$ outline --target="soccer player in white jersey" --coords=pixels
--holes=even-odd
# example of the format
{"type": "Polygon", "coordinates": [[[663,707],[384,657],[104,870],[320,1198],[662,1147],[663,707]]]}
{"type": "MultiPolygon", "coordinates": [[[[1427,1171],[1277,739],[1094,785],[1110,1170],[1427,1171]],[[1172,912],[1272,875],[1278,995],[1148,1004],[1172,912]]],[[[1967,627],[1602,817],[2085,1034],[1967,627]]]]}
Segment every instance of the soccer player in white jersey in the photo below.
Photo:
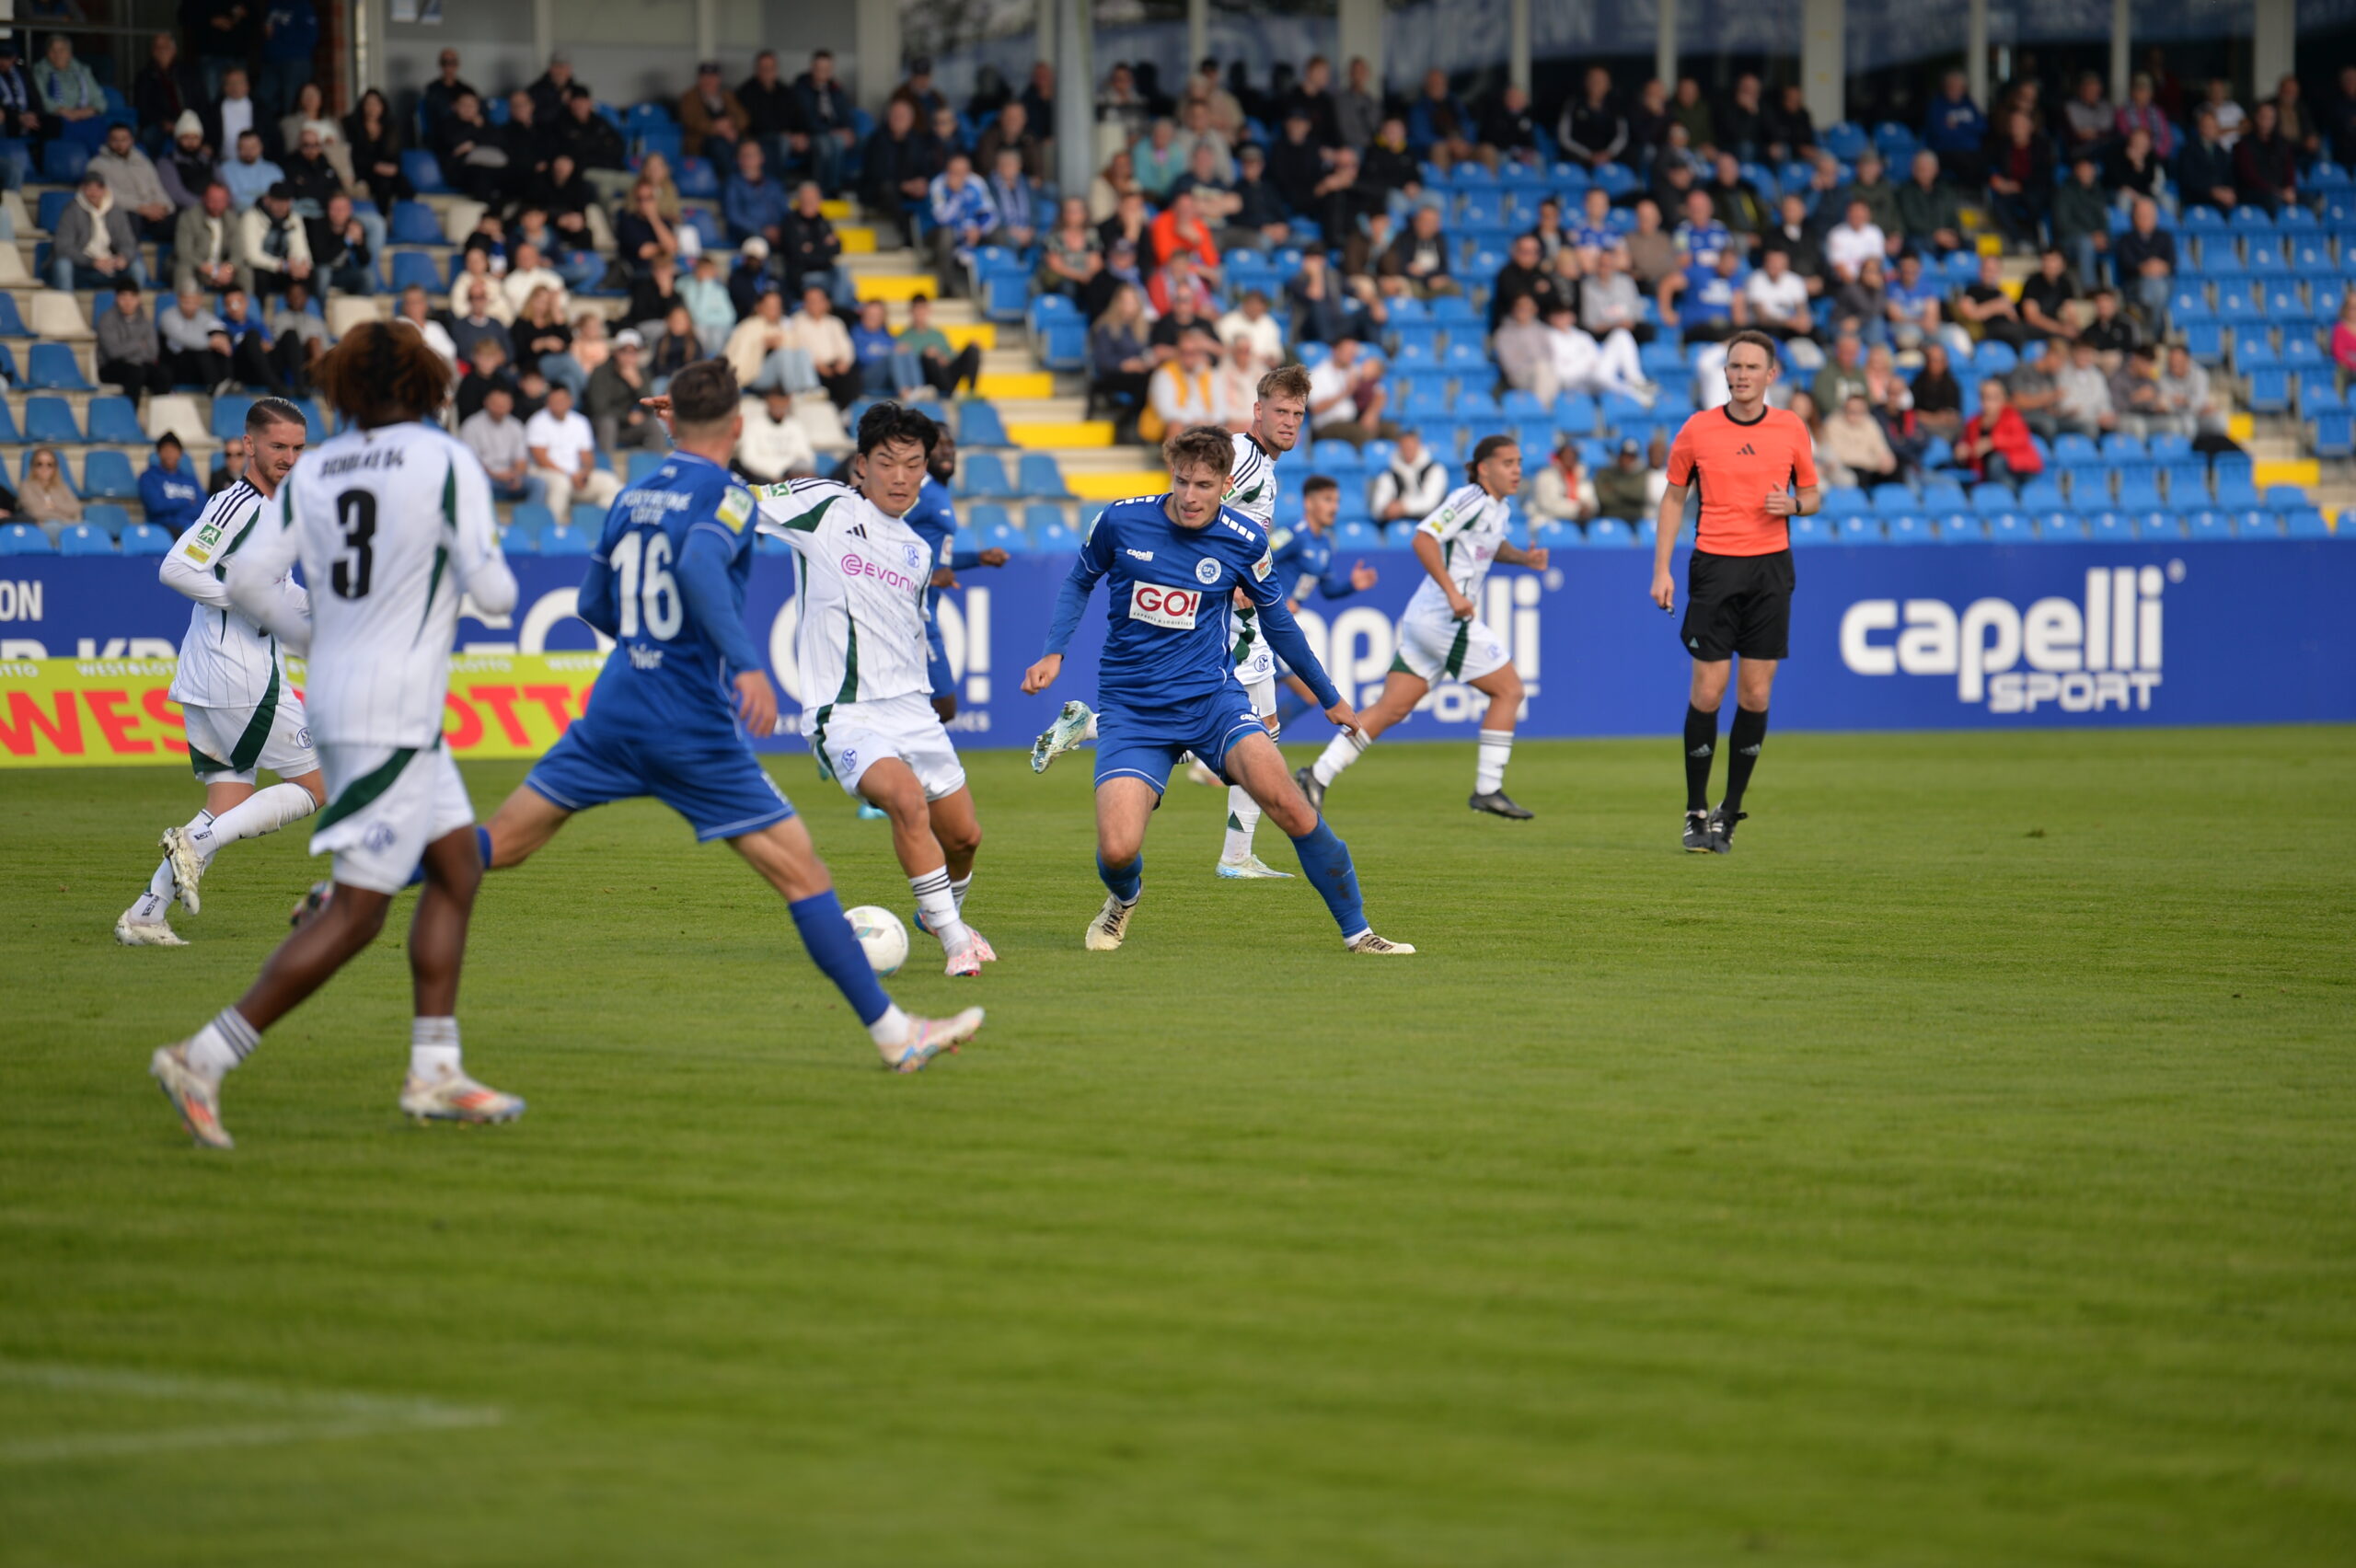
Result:
{"type": "MultiPolygon", "coordinates": [[[[167,911],[176,898],[193,915],[200,907],[199,882],[215,855],[229,843],[263,836],[310,814],[324,803],[324,788],[303,702],[289,678],[280,640],[231,605],[225,581],[227,563],[251,536],[306,443],[306,425],[299,409],[271,397],[254,403],[245,423],[252,455],[244,478],[219,491],[160,563],[160,582],[194,602],[168,696],[182,707],[191,764],[206,790],[205,806],[188,824],[163,831],[164,856],[146,889],[117,920],[113,934],[123,945],[186,946],[168,923],[167,911]],[[276,773],[281,782],[258,789],[256,769],[276,773]]],[[[287,574],[274,585],[296,614],[307,616],[307,595],[287,574]]]]}
{"type": "Polygon", "coordinates": [[[1407,717],[1440,678],[1460,680],[1491,698],[1479,732],[1475,789],[1468,802],[1471,809],[1520,821],[1534,815],[1503,792],[1503,781],[1524,692],[1519,677],[1499,638],[1477,617],[1479,594],[1493,561],[1544,570],[1550,553],[1543,548],[1522,549],[1507,540],[1508,502],[1521,485],[1521,456],[1513,437],[1495,434],[1480,440],[1467,467],[1468,483],[1454,490],[1413,534],[1413,549],[1426,573],[1396,626],[1396,654],[1378,702],[1359,715],[1358,730],[1342,732],[1313,765],[1295,774],[1309,800],[1322,808],[1325,791],[1381,732],[1407,717]]]}
{"type": "Polygon", "coordinates": [[[254,1050],[260,1033],[312,995],[379,934],[392,900],[422,861],[425,880],[407,940],[414,1005],[410,1062],[398,1103],[412,1117],[479,1122],[513,1120],[525,1105],[465,1074],[455,1010],[468,919],[482,870],[467,790],[441,737],[452,647],[462,598],[493,617],[513,610],[518,587],[498,548],[489,478],[469,450],[430,420],[449,398],[450,369],[417,334],[372,321],[356,327],[316,366],[317,384],[352,426],[302,458],[227,571],[231,603],[281,640],[309,646],[307,701],[330,797],[311,840],[312,853],[334,853],[334,893],[324,910],[279,945],[250,988],[187,1040],[156,1049],[150,1068],[200,1144],[231,1147],[218,1108],[222,1078],[254,1050]],[[314,591],[307,622],[284,594],[280,582],[298,559],[314,591]]]}
{"type": "Polygon", "coordinates": [[[796,554],[799,610],[796,648],[803,707],[800,727],[823,769],[849,793],[882,809],[892,822],[894,846],[917,901],[918,925],[941,941],[948,975],[972,977],[997,957],[987,941],[961,919],[981,834],[964,769],[932,699],[926,617],[934,548],[904,521],[922,489],[939,429],[923,412],[884,401],[870,408],[859,422],[856,488],[805,478],[757,489],[760,531],[787,543],[796,554]]]}

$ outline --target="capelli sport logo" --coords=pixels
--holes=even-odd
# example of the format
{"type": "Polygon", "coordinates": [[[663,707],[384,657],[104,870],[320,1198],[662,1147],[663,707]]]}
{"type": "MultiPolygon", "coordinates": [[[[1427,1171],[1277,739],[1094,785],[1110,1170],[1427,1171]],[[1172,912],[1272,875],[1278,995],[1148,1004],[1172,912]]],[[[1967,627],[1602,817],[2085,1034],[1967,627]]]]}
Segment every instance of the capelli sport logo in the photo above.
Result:
{"type": "Polygon", "coordinates": [[[1846,668],[1861,675],[1916,674],[1955,677],[1958,700],[1997,714],[2030,713],[2050,705],[2070,713],[2149,711],[2163,680],[2164,590],[2169,579],[2182,580],[2181,562],[2171,562],[2165,571],[2158,565],[2088,569],[2081,600],[2054,596],[2036,600],[2024,609],[1998,597],[1981,598],[1960,609],[1936,599],[1872,599],[1854,603],[1841,618],[1840,649],[1846,668]]]}

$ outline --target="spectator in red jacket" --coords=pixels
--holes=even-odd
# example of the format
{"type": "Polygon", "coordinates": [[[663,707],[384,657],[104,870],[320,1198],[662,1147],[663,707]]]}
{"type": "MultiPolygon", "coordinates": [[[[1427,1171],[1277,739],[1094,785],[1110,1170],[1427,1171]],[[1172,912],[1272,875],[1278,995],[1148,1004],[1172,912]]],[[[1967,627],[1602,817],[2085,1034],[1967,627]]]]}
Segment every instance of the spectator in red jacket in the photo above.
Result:
{"type": "Polygon", "coordinates": [[[1954,447],[1955,458],[1980,480],[2004,483],[2017,493],[2022,482],[2039,474],[2043,466],[2024,417],[2011,405],[2005,385],[1992,376],[1981,383],[1981,411],[1967,422],[1954,447]]]}

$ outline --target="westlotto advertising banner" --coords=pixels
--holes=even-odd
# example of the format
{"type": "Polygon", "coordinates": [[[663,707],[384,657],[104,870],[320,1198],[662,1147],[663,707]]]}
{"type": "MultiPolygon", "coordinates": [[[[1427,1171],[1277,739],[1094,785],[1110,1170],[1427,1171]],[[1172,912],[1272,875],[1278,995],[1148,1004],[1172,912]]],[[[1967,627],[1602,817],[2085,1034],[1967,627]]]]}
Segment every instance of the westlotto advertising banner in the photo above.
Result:
{"type": "MultiPolygon", "coordinates": [[[[1778,727],[1837,730],[2344,721],[2356,719],[2356,542],[2285,540],[2205,544],[1826,547],[1799,552],[1790,663],[1776,685],[1778,727]]],[[[0,559],[0,767],[183,762],[177,710],[163,695],[191,609],[142,563],[114,559],[0,559]]],[[[1522,733],[1538,736],[1658,735],[1679,722],[1690,668],[1671,617],[1648,602],[1648,550],[1561,550],[1544,572],[1500,568],[1484,588],[1483,617],[1508,645],[1530,694],[1522,733]]],[[[584,709],[598,663],[595,635],[574,614],[581,563],[521,557],[514,563],[523,590],[514,617],[461,618],[445,732],[461,756],[537,755],[584,709]]],[[[962,706],[953,727],[967,746],[1025,746],[1068,697],[1091,700],[1104,612],[1101,589],[1057,686],[1035,698],[1020,695],[1021,674],[1036,658],[1068,562],[1020,558],[1000,570],[969,570],[941,605],[942,629],[962,706]]],[[[1302,626],[1336,680],[1363,705],[1379,691],[1393,652],[1392,624],[1421,571],[1410,553],[1369,554],[1380,580],[1369,593],[1334,601],[1311,597],[1302,626]]],[[[746,614],[791,714],[803,699],[791,654],[795,618],[789,557],[757,559],[746,614]]],[[[1398,732],[1402,738],[1470,737],[1486,699],[1445,684],[1398,732]]],[[[791,732],[769,743],[773,750],[803,749],[791,732]]]]}

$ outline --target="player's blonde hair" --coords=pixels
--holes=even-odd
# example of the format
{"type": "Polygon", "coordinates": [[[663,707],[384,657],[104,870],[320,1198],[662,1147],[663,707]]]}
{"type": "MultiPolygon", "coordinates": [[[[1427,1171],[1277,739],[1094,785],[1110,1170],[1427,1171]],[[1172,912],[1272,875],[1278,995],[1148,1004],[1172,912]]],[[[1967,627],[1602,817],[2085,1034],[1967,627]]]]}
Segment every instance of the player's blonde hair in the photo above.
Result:
{"type": "Polygon", "coordinates": [[[1196,425],[1172,432],[1162,443],[1162,455],[1171,473],[1175,475],[1184,467],[1202,467],[1211,468],[1221,479],[1232,474],[1234,452],[1232,437],[1224,428],[1212,425],[1196,425]]]}
{"type": "Polygon", "coordinates": [[[1310,374],[1304,365],[1294,363],[1280,366],[1265,374],[1257,384],[1256,396],[1263,403],[1277,397],[1298,398],[1305,402],[1310,397],[1311,385],[1310,374]]]}

